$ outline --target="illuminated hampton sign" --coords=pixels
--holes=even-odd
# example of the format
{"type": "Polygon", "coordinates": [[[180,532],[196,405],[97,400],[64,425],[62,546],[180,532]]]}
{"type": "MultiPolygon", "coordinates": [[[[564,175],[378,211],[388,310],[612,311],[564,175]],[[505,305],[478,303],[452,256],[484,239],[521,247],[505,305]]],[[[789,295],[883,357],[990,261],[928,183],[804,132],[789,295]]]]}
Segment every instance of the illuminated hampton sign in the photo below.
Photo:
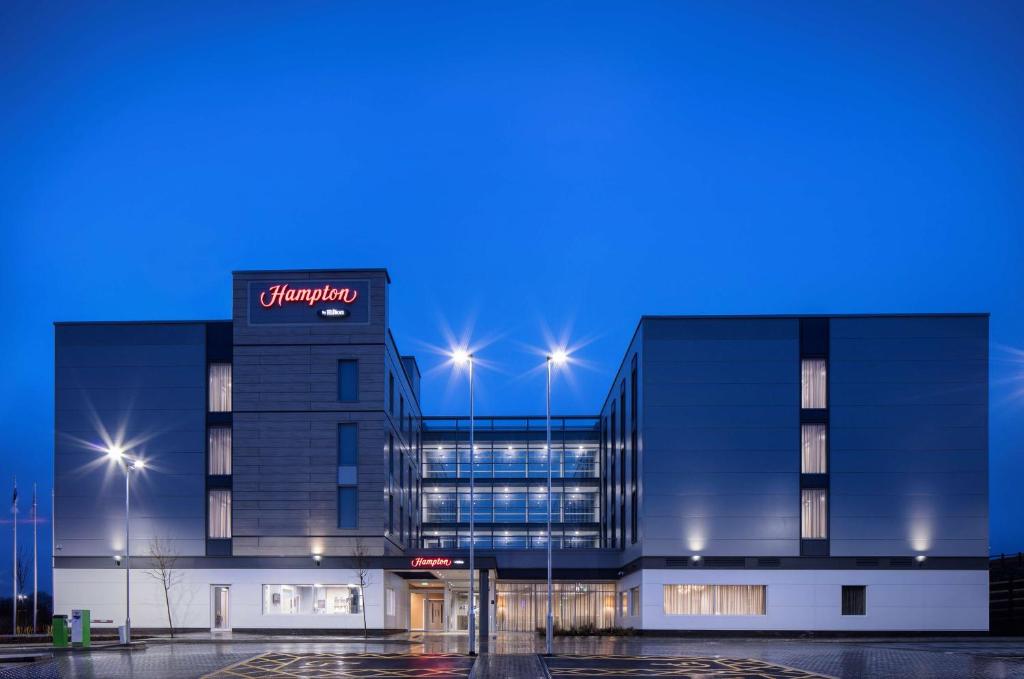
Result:
{"type": "Polygon", "coordinates": [[[286,304],[298,303],[313,306],[320,302],[339,302],[345,304],[353,304],[358,298],[358,291],[348,287],[339,288],[327,283],[320,287],[293,287],[286,283],[273,284],[266,290],[261,292],[259,298],[259,305],[264,308],[280,307],[286,304]]]}
{"type": "Polygon", "coordinates": [[[349,323],[367,323],[369,319],[369,280],[283,280],[279,281],[253,281],[249,283],[249,320],[251,324],[315,324],[327,321],[343,321],[349,323]]]}
{"type": "Polygon", "coordinates": [[[451,567],[453,562],[451,558],[445,557],[413,557],[410,562],[410,568],[417,568],[432,569],[437,568],[447,568],[451,567]]]}

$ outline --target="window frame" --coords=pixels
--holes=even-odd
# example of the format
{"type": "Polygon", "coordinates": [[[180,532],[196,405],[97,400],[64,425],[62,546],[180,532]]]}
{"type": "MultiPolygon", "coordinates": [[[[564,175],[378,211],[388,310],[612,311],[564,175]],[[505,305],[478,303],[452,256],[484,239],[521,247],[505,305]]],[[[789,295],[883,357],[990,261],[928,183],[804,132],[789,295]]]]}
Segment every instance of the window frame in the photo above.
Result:
{"type": "Polygon", "coordinates": [[[337,392],[337,398],[339,402],[348,403],[355,403],[360,400],[359,377],[360,372],[358,359],[348,358],[338,359],[337,392]],[[346,378],[347,369],[352,373],[346,378]]]}

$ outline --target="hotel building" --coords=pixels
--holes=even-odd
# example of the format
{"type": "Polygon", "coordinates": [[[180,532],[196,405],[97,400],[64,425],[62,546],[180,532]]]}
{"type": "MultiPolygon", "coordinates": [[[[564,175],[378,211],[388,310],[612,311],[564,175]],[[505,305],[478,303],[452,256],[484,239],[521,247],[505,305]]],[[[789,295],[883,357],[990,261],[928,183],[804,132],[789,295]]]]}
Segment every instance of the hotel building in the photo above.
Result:
{"type": "Polygon", "coordinates": [[[415,358],[400,353],[388,323],[389,274],[382,269],[234,272],[231,320],[55,324],[54,571],[55,613],[91,608],[93,619],[123,623],[125,607],[125,473],[130,473],[131,618],[134,628],[167,628],[167,612],[156,566],[171,560],[175,583],[169,594],[175,628],[216,630],[362,630],[412,630],[466,630],[472,576],[481,635],[533,631],[545,624],[549,464],[556,626],[661,630],[974,631],[988,628],[988,317],[984,314],[788,316],[644,316],[639,322],[606,394],[595,394],[592,416],[553,417],[550,455],[542,415],[483,415],[475,419],[475,450],[470,451],[467,415],[437,416],[420,399],[420,372],[415,358]],[[146,464],[131,473],[103,453],[112,447],[146,464]],[[475,522],[476,573],[468,571],[469,513],[475,522]]]}

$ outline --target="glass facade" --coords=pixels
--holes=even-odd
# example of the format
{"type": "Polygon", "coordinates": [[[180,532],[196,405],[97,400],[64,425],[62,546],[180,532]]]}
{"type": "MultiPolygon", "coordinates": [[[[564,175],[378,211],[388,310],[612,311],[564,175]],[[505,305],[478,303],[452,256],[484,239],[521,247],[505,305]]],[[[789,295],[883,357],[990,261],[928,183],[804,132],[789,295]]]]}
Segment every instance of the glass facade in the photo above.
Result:
{"type": "MultiPolygon", "coordinates": [[[[613,627],[615,623],[616,588],[614,583],[578,583],[554,582],[553,587],[553,603],[554,625],[555,629],[579,629],[585,627],[600,629],[613,627]]],[[[547,584],[542,582],[497,582],[496,587],[496,622],[498,631],[519,632],[533,632],[545,626],[547,613],[547,584]]]]}
{"type": "Polygon", "coordinates": [[[546,549],[549,499],[546,482],[550,466],[553,481],[550,502],[553,547],[561,549],[600,548],[600,475],[598,419],[562,417],[552,419],[552,454],[549,462],[544,419],[477,418],[475,432],[475,452],[469,453],[469,419],[424,418],[422,495],[423,531],[420,543],[425,548],[468,548],[470,512],[475,522],[475,547],[489,549],[546,549]],[[475,480],[474,502],[470,507],[469,482],[470,474],[475,480]]]}

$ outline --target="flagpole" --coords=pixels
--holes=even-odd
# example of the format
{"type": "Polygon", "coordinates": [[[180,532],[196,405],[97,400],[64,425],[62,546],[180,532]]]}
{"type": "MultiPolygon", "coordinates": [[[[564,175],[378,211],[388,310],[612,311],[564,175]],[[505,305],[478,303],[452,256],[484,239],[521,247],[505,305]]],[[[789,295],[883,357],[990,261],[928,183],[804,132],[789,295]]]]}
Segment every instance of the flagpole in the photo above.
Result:
{"type": "Polygon", "coordinates": [[[34,635],[37,631],[37,616],[38,608],[37,604],[38,592],[38,572],[37,549],[37,528],[38,524],[37,517],[37,484],[33,483],[33,490],[32,520],[33,524],[33,599],[32,632],[34,635]]]}
{"type": "Polygon", "coordinates": [[[17,593],[18,585],[17,562],[17,493],[16,476],[13,477],[14,489],[12,500],[12,531],[13,535],[12,548],[12,580],[13,584],[12,597],[12,635],[17,635],[16,622],[17,624],[17,593]]]}

